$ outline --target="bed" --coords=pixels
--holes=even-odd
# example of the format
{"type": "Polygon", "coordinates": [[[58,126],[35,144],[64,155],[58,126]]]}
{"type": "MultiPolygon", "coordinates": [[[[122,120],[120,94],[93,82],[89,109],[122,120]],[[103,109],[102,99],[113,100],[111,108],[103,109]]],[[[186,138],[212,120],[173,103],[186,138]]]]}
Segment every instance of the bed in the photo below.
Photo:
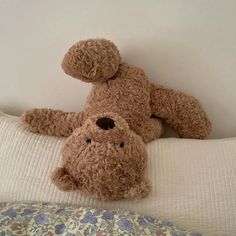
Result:
{"type": "Polygon", "coordinates": [[[108,202],[94,200],[78,192],[63,192],[57,189],[51,182],[49,177],[52,171],[60,163],[60,152],[65,138],[54,137],[30,133],[25,128],[18,117],[1,113],[0,118],[0,202],[18,202],[39,204],[43,202],[53,204],[63,204],[68,207],[81,207],[104,210],[121,210],[147,216],[166,222],[172,222],[179,229],[183,229],[189,232],[212,236],[223,235],[234,235],[236,231],[236,151],[236,138],[208,140],[201,140],[170,138],[162,138],[147,145],[149,157],[148,170],[148,176],[151,181],[152,188],[151,193],[148,197],[141,200],[123,200],[108,202]]]}

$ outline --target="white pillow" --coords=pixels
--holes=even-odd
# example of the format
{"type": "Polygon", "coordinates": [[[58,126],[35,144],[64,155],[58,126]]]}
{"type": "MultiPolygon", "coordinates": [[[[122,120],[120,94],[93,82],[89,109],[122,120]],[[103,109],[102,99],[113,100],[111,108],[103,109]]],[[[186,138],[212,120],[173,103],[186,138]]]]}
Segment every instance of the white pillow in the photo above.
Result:
{"type": "Polygon", "coordinates": [[[74,192],[65,193],[59,190],[52,184],[49,178],[50,173],[59,165],[61,148],[65,139],[55,137],[33,134],[26,130],[18,117],[0,114],[0,201],[14,201],[27,200],[74,204],[82,206],[87,206],[107,208],[120,208],[127,209],[161,218],[166,219],[187,230],[201,232],[206,235],[236,235],[236,138],[217,140],[193,140],[170,138],[172,139],[160,139],[147,145],[149,156],[149,169],[148,173],[152,186],[152,192],[148,197],[142,200],[127,200],[108,202],[102,202],[86,197],[74,192]]]}

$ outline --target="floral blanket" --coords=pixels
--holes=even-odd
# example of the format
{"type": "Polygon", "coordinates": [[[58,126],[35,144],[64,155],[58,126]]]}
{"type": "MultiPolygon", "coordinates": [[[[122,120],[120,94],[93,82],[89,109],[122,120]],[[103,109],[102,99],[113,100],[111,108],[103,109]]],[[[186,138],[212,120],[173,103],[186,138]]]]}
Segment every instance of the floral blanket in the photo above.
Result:
{"type": "Polygon", "coordinates": [[[164,221],[148,216],[140,215],[133,212],[121,210],[104,210],[79,207],[75,207],[56,204],[42,203],[20,203],[15,202],[11,203],[0,203],[0,236],[31,235],[47,236],[60,235],[70,236],[77,235],[85,236],[90,235],[102,236],[105,235],[138,235],[143,236],[147,235],[166,236],[199,236],[200,234],[189,233],[178,229],[169,222],[164,221]]]}

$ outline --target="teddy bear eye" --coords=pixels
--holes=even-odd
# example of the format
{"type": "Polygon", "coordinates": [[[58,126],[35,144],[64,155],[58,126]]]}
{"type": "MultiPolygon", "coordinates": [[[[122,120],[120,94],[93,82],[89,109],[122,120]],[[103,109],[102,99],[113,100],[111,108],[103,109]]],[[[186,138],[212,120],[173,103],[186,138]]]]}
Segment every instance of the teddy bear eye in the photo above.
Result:
{"type": "Polygon", "coordinates": [[[124,142],[120,143],[119,147],[120,145],[120,148],[123,148],[124,147],[124,143],[122,143],[124,142]]]}
{"type": "Polygon", "coordinates": [[[89,144],[91,143],[91,139],[86,139],[86,143],[89,144]]]}

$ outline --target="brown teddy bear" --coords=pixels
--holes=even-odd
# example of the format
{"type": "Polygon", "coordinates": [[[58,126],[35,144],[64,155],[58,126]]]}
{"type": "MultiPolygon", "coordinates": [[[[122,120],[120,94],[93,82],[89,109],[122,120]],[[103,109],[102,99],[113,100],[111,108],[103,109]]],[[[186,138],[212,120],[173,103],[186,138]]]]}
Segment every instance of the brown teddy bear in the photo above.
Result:
{"type": "Polygon", "coordinates": [[[95,115],[91,117],[85,122],[81,128],[75,129],[73,133],[66,141],[62,153],[62,159],[63,165],[55,170],[52,175],[52,181],[58,188],[64,191],[76,190],[80,190],[95,198],[102,200],[113,200],[123,198],[143,198],[149,193],[149,184],[145,177],[145,173],[147,162],[147,154],[144,143],[140,137],[130,130],[126,121],[116,114],[112,113],[102,113],[104,114],[95,115]]]}
{"type": "Polygon", "coordinates": [[[144,142],[148,142],[161,136],[163,128],[161,120],[164,121],[178,133],[180,137],[191,138],[205,138],[211,132],[211,124],[200,104],[194,97],[155,84],[149,81],[142,69],[128,64],[122,61],[118,49],[111,41],[103,39],[87,39],[89,40],[80,41],[71,47],[64,57],[62,64],[63,71],[73,77],[93,84],[92,90],[82,112],[65,112],[57,110],[47,109],[34,109],[26,111],[22,116],[22,120],[26,123],[31,131],[45,134],[63,136],[70,136],[76,128],[82,126],[86,119],[97,114],[107,112],[113,112],[118,114],[127,121],[131,130],[142,137],[144,142]]]}

